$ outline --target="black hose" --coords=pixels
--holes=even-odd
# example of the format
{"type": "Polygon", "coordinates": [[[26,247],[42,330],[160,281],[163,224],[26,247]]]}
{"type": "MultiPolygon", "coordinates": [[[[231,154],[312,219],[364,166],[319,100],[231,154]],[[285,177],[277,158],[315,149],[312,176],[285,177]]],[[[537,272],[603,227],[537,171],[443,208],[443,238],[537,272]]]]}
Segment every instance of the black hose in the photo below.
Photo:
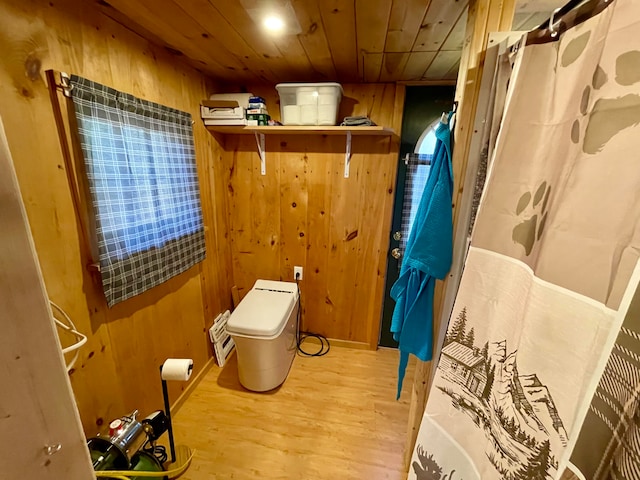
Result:
{"type": "Polygon", "coordinates": [[[330,350],[330,344],[327,338],[322,335],[315,333],[303,331],[300,331],[301,315],[301,294],[297,277],[296,282],[298,293],[298,297],[297,301],[298,305],[296,335],[297,352],[299,356],[314,357],[325,356],[330,350]],[[320,341],[320,349],[316,352],[307,352],[302,347],[303,342],[308,338],[315,338],[320,341]]]}

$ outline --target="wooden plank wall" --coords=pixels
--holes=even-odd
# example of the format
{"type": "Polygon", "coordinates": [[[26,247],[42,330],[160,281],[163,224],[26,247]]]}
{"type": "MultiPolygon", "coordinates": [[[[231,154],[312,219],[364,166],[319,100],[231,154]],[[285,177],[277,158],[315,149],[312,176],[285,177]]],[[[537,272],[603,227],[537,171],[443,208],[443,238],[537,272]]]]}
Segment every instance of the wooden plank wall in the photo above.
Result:
{"type": "MultiPolygon", "coordinates": [[[[304,266],[304,278],[301,284],[304,328],[337,339],[373,348],[377,347],[392,212],[395,190],[398,148],[397,140],[386,137],[354,137],[350,177],[344,178],[345,136],[296,136],[266,135],[266,176],[261,175],[255,139],[247,135],[229,135],[219,140],[226,143],[223,156],[228,184],[229,219],[234,278],[242,297],[258,278],[293,281],[293,266],[304,266]]],[[[392,84],[345,85],[340,117],[351,114],[368,115],[378,124],[393,127],[399,132],[405,90],[392,84]]],[[[250,91],[266,98],[271,115],[279,119],[275,90],[258,87],[250,91]]]]}
{"type": "MultiPolygon", "coordinates": [[[[470,145],[485,57],[489,32],[508,31],[511,25],[515,8],[515,0],[470,0],[461,64],[457,82],[456,99],[459,103],[455,133],[456,144],[452,159],[454,183],[452,208],[454,231],[459,217],[459,205],[465,188],[464,184],[470,145]]],[[[437,361],[417,362],[413,385],[409,416],[407,446],[405,453],[405,466],[408,471],[411,458],[427,401],[430,385],[429,381],[432,369],[437,365],[437,361]]],[[[441,315],[444,297],[448,282],[448,278],[443,282],[439,282],[436,288],[434,303],[434,340],[436,343],[441,323],[441,315]]],[[[467,240],[454,238],[454,243],[467,240]]]]}
{"type": "MultiPolygon", "coordinates": [[[[115,22],[93,10],[93,2],[21,0],[3,0],[0,4],[0,107],[49,297],[70,314],[80,330],[89,336],[89,343],[79,351],[81,355],[71,379],[86,434],[95,434],[106,422],[135,408],[145,414],[162,406],[158,367],[168,357],[193,357],[197,373],[212,356],[205,331],[215,315],[230,306],[231,268],[227,236],[226,185],[222,183],[221,154],[218,144],[199,122],[198,105],[209,89],[204,76],[115,22]],[[196,120],[194,131],[206,229],[207,253],[206,261],[151,291],[108,309],[96,279],[87,270],[88,254],[81,244],[44,75],[48,68],[75,73],[144,98],[191,112],[196,120]]],[[[169,388],[174,401],[186,385],[174,383],[169,388]]]]}

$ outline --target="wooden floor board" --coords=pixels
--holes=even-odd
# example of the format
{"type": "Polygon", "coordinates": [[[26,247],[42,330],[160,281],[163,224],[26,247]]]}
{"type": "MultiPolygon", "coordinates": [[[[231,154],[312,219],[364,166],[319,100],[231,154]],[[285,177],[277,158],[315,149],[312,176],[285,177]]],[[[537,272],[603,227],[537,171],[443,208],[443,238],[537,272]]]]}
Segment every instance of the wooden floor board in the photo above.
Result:
{"type": "MultiPolygon", "coordinates": [[[[235,353],[224,368],[212,367],[175,416],[174,425],[176,442],[197,450],[192,465],[181,478],[185,480],[238,479],[271,479],[358,480],[366,478],[397,480],[406,478],[402,464],[408,414],[411,382],[406,382],[401,401],[395,401],[398,353],[394,350],[366,351],[333,346],[327,356],[314,358],[296,357],[288,378],[281,388],[262,394],[248,392],[239,385],[235,353]]],[[[406,377],[412,378],[415,365],[411,360],[406,377]]]]}

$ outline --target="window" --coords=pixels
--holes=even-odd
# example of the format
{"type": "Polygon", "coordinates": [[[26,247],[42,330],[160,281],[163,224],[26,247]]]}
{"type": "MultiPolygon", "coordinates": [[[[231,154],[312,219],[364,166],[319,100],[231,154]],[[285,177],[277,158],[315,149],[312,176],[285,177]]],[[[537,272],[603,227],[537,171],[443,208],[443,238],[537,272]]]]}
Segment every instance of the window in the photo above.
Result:
{"type": "Polygon", "coordinates": [[[433,155],[435,149],[436,141],[436,136],[435,132],[440,122],[440,119],[438,119],[429,126],[421,135],[418,141],[417,141],[414,153],[421,155],[433,155]]]}
{"type": "Polygon", "coordinates": [[[401,228],[402,234],[400,246],[402,250],[405,250],[412,226],[414,222],[422,196],[424,190],[429,176],[431,161],[435,149],[436,141],[436,137],[435,132],[440,122],[440,118],[428,126],[422,134],[416,144],[413,155],[411,155],[407,166],[405,191],[403,203],[403,208],[401,224],[401,228]]]}
{"type": "Polygon", "coordinates": [[[205,257],[204,233],[194,149],[191,116],[186,113],[143,100],[77,76],[71,76],[72,96],[95,220],[97,240],[103,287],[109,306],[143,292],[190,268],[205,257]]]}

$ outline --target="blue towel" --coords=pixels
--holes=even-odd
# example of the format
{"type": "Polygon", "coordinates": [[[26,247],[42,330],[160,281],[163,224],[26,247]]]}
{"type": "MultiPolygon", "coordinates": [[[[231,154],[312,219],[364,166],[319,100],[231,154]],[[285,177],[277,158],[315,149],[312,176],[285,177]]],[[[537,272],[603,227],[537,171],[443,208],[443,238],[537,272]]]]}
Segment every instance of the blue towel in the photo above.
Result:
{"type": "Polygon", "coordinates": [[[451,134],[448,124],[440,123],[436,130],[436,144],[429,175],[409,237],[403,259],[400,276],[391,289],[391,296],[396,302],[392,319],[391,330],[393,337],[399,344],[400,357],[397,399],[400,395],[410,352],[424,362],[432,359],[433,329],[433,299],[436,279],[443,279],[450,269],[452,258],[453,227],[452,222],[452,205],[453,175],[451,161],[451,134]]]}

